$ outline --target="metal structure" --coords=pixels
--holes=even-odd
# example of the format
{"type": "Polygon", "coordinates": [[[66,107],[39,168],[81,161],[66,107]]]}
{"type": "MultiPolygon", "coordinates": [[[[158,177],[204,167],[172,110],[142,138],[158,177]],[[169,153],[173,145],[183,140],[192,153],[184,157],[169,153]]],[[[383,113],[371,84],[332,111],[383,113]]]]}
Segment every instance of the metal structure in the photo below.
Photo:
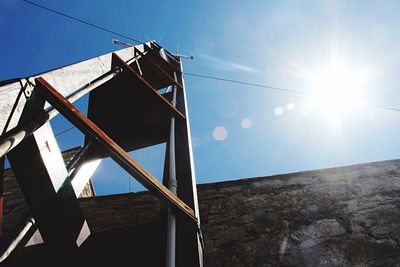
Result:
{"type": "MultiPolygon", "coordinates": [[[[166,229],[165,255],[157,255],[165,258],[165,266],[202,266],[202,245],[194,168],[193,163],[189,122],[181,60],[154,42],[154,40],[140,45],[134,46],[24,79],[17,79],[0,83],[0,129],[4,130],[0,138],[0,156],[8,158],[34,219],[29,221],[28,228],[35,223],[46,245],[56,260],[71,264],[82,256],[80,248],[90,237],[90,228],[77,202],[77,197],[90,176],[79,175],[88,163],[110,157],[144,186],[158,197],[168,208],[168,219],[165,218],[166,229]],[[73,161],[66,168],[49,122],[58,113],[62,115],[85,135],[85,144],[73,161]],[[159,181],[129,155],[129,151],[154,145],[166,142],[166,150],[163,181],[159,181]],[[89,100],[87,116],[74,107],[72,103],[89,92],[89,100]]],[[[15,241],[5,254],[10,254],[19,241],[15,241]]],[[[24,233],[29,231],[24,227],[24,233]]]]}

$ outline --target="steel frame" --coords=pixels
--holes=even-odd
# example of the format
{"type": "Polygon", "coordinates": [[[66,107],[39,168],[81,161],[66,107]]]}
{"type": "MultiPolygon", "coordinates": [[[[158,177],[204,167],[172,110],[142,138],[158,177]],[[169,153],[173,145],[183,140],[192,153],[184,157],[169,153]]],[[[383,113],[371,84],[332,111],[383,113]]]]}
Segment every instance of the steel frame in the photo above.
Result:
{"type": "Polygon", "coordinates": [[[154,193],[161,199],[165,201],[169,206],[175,210],[182,212],[197,223],[197,219],[194,215],[194,211],[181,200],[173,194],[143,167],[133,159],[116,143],[105,133],[77,109],[53,87],[42,78],[35,79],[38,92],[42,95],[44,99],[50,103],[54,107],[75,126],[85,134],[90,136],[110,152],[111,158],[130,174],[138,180],[141,184],[154,193]]]}
{"type": "MultiPolygon", "coordinates": [[[[39,76],[35,79],[34,96],[39,98],[39,102],[44,103],[45,100],[53,106],[46,112],[42,108],[36,108],[31,115],[31,120],[25,120],[25,125],[20,122],[18,126],[0,137],[1,145],[6,144],[11,137],[14,142],[14,136],[23,133],[19,139],[5,150],[4,153],[10,152],[15,158],[23,149],[16,153],[13,151],[15,146],[23,147],[27,139],[34,139],[35,131],[47,122],[59,112],[91,140],[99,144],[108,152],[110,157],[144,186],[153,193],[178,215],[177,236],[178,243],[186,239],[185,243],[178,244],[176,249],[183,254],[177,258],[177,265],[186,267],[189,262],[194,266],[202,266],[202,255],[201,236],[197,196],[195,185],[192,154],[190,139],[190,131],[188,124],[186,101],[182,73],[182,69],[177,70],[175,65],[168,66],[173,72],[178,74],[178,78],[172,78],[168,72],[162,67],[163,61],[157,62],[158,58],[149,58],[147,54],[157,57],[169,64],[182,64],[173,55],[166,51],[168,59],[175,62],[169,63],[152,49],[163,49],[157,44],[150,41],[150,45],[143,44],[144,53],[134,47],[134,57],[138,63],[139,58],[145,60],[152,64],[174,87],[180,91],[179,99],[180,104],[176,106],[176,102],[171,103],[165,95],[161,95],[143,76],[139,74],[121,58],[117,54],[112,53],[113,68],[108,72],[95,79],[93,84],[89,83],[83,88],[76,90],[77,97],[67,98],[60,93],[44,78],[39,76]],[[164,107],[170,113],[172,120],[176,121],[172,127],[177,127],[177,139],[184,138],[183,143],[177,144],[177,158],[180,162],[177,166],[178,176],[178,182],[183,182],[181,192],[185,200],[183,200],[168,189],[137,162],[120,146],[99,127],[72,105],[72,101],[116,76],[121,71],[140,80],[143,85],[148,88],[160,105],[164,107]],[[182,175],[182,172],[189,172],[188,175],[182,175]],[[188,260],[192,256],[198,259],[188,260]],[[187,234],[194,235],[187,239],[187,234]],[[188,184],[185,186],[185,178],[188,184]]],[[[17,166],[22,167],[21,163],[15,160],[17,166]]],[[[42,216],[44,211],[40,211],[42,216]]]]}

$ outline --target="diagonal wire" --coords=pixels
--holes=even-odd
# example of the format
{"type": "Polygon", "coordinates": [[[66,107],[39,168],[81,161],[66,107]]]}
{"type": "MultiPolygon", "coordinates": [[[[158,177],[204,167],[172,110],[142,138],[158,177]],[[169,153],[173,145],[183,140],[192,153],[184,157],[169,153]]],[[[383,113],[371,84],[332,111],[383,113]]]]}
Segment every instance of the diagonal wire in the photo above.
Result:
{"type": "MultiPolygon", "coordinates": [[[[271,86],[262,84],[247,82],[243,81],[205,75],[192,73],[183,73],[189,76],[215,80],[239,84],[256,87],[269,89],[279,91],[304,95],[313,95],[309,92],[303,91],[271,86]]],[[[129,36],[122,34],[86,21],[69,15],[42,5],[28,0],[21,0],[24,2],[37,7],[48,11],[62,16],[75,21],[82,23],[97,29],[119,36],[130,40],[135,42],[139,44],[142,42],[129,36]]],[[[366,102],[362,102],[364,105],[381,109],[393,111],[400,111],[400,108],[392,107],[366,102]]],[[[70,130],[73,128],[69,128],[65,132],[70,130]]],[[[64,131],[60,133],[59,134],[64,133],[64,131]]]]}
{"type": "MultiPolygon", "coordinates": [[[[308,92],[289,89],[285,88],[277,87],[270,86],[261,84],[246,82],[238,80],[233,80],[225,78],[211,76],[191,73],[183,73],[186,75],[202,78],[215,80],[219,81],[239,84],[243,84],[243,85],[269,89],[291,93],[301,94],[304,95],[311,96],[314,94],[308,92]]],[[[364,101],[358,101],[359,104],[370,107],[382,109],[384,110],[400,112],[400,108],[393,107],[381,105],[376,104],[364,101]]],[[[77,127],[73,126],[71,127],[66,129],[54,135],[57,136],[61,135],[77,127]]]]}
{"type": "Polygon", "coordinates": [[[278,87],[271,86],[260,84],[247,82],[243,81],[235,80],[219,77],[217,77],[206,75],[187,73],[183,73],[186,75],[202,78],[216,80],[226,82],[241,84],[256,87],[258,87],[270,89],[280,91],[305,95],[310,95],[312,94],[304,91],[296,90],[295,90],[278,87]]]}
{"type": "Polygon", "coordinates": [[[21,0],[24,2],[37,7],[51,12],[62,16],[75,21],[82,23],[97,29],[116,35],[130,40],[135,42],[139,44],[142,43],[142,42],[129,36],[122,34],[119,33],[104,27],[94,24],[78,18],[50,8],[34,2],[27,0],[21,0]]]}
{"type": "MultiPolygon", "coordinates": [[[[207,75],[196,74],[192,73],[184,73],[185,75],[202,78],[207,79],[215,80],[225,82],[240,84],[250,86],[269,89],[273,90],[286,92],[289,93],[301,94],[302,95],[312,96],[314,95],[310,92],[303,91],[290,89],[287,88],[277,87],[261,84],[247,82],[238,80],[234,80],[220,77],[216,77],[207,75]]],[[[366,106],[377,108],[385,110],[394,111],[400,112],[400,108],[376,104],[364,101],[358,101],[358,104],[359,103],[366,106]]]]}
{"type": "Polygon", "coordinates": [[[56,134],[55,133],[55,137],[63,134],[77,127],[73,126],[71,127],[66,129],[56,134]]]}

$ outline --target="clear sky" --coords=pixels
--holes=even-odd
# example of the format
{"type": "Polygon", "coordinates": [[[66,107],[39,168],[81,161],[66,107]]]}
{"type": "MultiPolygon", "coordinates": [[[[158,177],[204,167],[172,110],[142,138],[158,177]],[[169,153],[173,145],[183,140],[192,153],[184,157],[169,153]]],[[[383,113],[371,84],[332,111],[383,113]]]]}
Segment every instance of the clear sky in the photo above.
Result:
{"type": "MultiPolygon", "coordinates": [[[[264,1],[145,1],[117,0],[113,1],[65,0],[60,1],[36,0],[41,4],[143,41],[154,39],[168,50],[194,56],[196,60],[183,62],[185,71],[308,92],[313,95],[304,95],[185,76],[188,97],[197,181],[201,183],[292,172],[343,165],[399,158],[400,152],[400,113],[367,106],[354,99],[392,107],[400,107],[399,79],[400,65],[400,36],[399,1],[264,1]],[[316,91],[327,89],[342,93],[338,96],[329,92],[320,97],[316,91]]],[[[78,23],[30,5],[20,0],[0,0],[0,29],[1,43],[0,80],[26,76],[120,49],[111,40],[129,41],[78,23]]],[[[129,176],[123,173],[109,160],[98,169],[94,182],[98,193],[127,192],[129,176]]],[[[156,176],[161,177],[164,145],[131,154],[156,176]]],[[[76,129],[59,136],[61,149],[66,149],[82,143],[82,137],[76,129]]],[[[71,126],[59,117],[53,124],[55,134],[71,126]]],[[[85,98],[76,105],[85,111],[85,98]]],[[[131,190],[138,190],[137,186],[132,182],[131,190]]]]}

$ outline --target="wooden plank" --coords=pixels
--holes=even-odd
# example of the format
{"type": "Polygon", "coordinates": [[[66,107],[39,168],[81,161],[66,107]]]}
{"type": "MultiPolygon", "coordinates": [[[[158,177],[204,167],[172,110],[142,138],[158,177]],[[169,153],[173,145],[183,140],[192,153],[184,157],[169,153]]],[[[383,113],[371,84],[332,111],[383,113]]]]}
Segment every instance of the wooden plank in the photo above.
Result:
{"type": "Polygon", "coordinates": [[[99,128],[91,121],[86,117],[67,100],[42,78],[36,78],[37,91],[62,114],[69,120],[79,129],[86,134],[91,136],[95,140],[102,144],[110,153],[112,158],[124,169],[138,180],[145,187],[156,194],[161,199],[167,203],[173,209],[181,212],[197,223],[197,219],[194,215],[194,211],[187,205],[164,186],[137,162],[133,159],[119,146],[99,128]]]}
{"type": "Polygon", "coordinates": [[[151,84],[150,84],[132,68],[123,61],[117,54],[113,53],[113,58],[114,62],[126,72],[130,73],[144,83],[153,93],[155,95],[159,97],[161,104],[165,106],[170,109],[175,116],[176,117],[181,119],[185,119],[185,116],[177,109],[165,98],[159,93],[158,93],[156,89],[155,90],[151,84]]]}

